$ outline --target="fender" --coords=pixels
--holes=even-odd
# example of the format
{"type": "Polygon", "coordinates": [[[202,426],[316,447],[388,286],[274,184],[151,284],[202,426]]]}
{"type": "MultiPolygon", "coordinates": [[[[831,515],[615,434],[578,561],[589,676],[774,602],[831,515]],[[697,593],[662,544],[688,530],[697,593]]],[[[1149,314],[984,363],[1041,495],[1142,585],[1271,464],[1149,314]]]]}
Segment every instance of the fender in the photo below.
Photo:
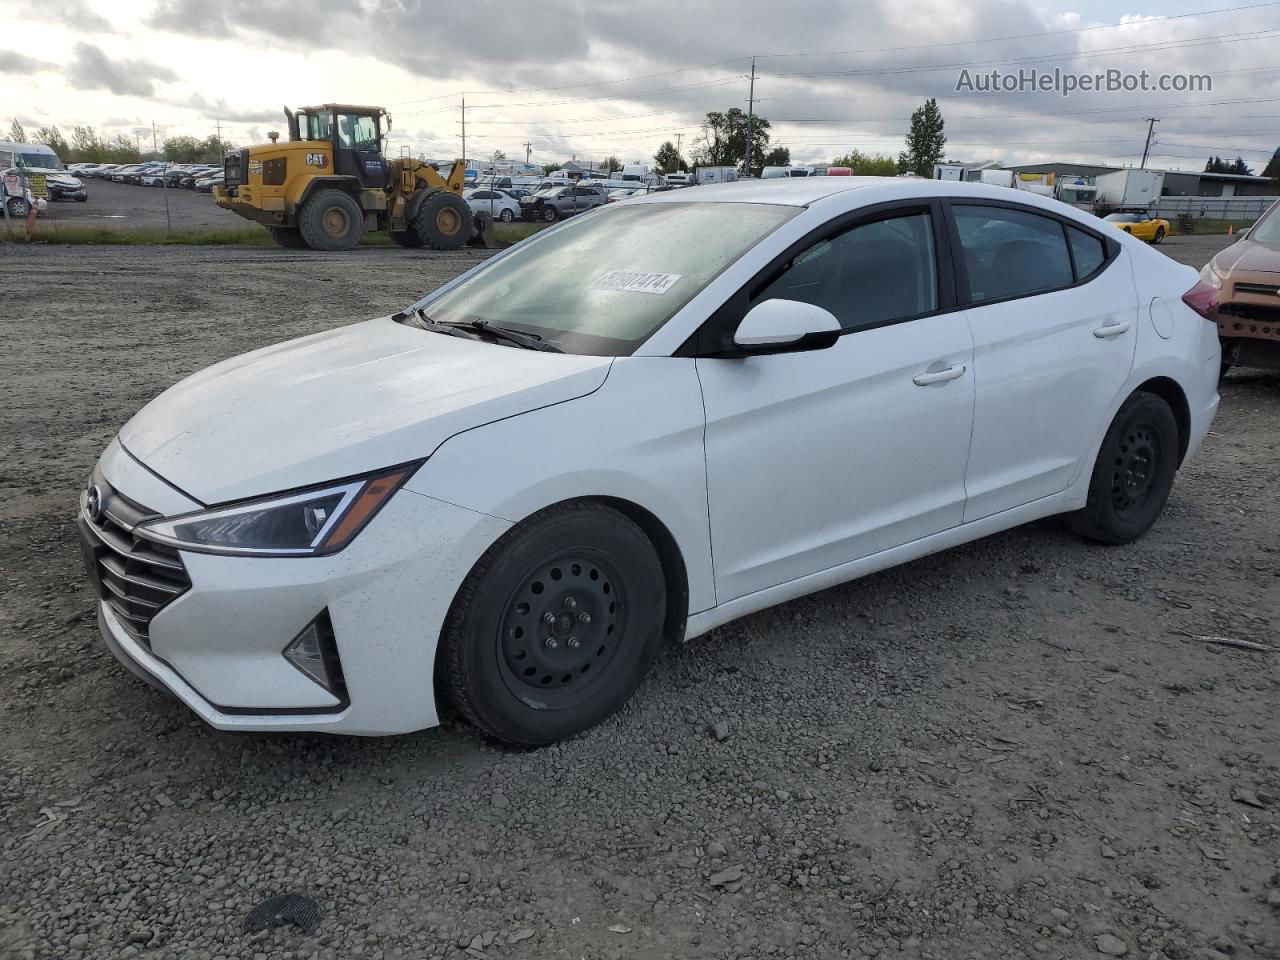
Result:
{"type": "Polygon", "coordinates": [[[410,196],[405,209],[405,221],[407,225],[413,222],[422,204],[427,198],[443,191],[437,187],[428,187],[419,190],[410,196]]]}
{"type": "Polygon", "coordinates": [[[358,200],[361,187],[359,180],[353,176],[343,176],[334,175],[311,178],[295,206],[301,207],[308,200],[315,191],[327,188],[336,188],[351,194],[358,200]]]}

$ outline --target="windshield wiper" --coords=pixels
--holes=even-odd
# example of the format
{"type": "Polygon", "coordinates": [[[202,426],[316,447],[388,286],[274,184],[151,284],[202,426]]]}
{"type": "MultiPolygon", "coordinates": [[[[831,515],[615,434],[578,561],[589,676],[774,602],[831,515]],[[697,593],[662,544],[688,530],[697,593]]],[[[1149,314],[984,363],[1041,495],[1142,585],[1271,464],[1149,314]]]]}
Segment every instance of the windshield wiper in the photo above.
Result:
{"type": "Polygon", "coordinates": [[[494,324],[490,321],[480,318],[464,321],[435,321],[427,317],[423,311],[419,309],[418,313],[422,320],[435,327],[475,334],[510,343],[523,348],[549,352],[564,353],[562,349],[546,341],[539,335],[520,331],[494,324]]]}

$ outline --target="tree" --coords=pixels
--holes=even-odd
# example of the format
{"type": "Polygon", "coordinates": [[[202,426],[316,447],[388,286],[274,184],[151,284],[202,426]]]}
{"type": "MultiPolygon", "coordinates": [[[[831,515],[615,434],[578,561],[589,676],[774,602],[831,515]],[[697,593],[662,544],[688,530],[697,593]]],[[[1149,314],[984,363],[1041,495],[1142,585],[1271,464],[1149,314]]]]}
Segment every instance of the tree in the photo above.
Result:
{"type": "Polygon", "coordinates": [[[201,143],[193,136],[177,136],[168,138],[163,142],[163,156],[165,160],[176,163],[195,163],[201,152],[201,143]]]}
{"type": "Polygon", "coordinates": [[[36,133],[36,142],[42,143],[50,147],[58,157],[65,159],[70,153],[70,147],[57,126],[39,127],[36,133]]]}
{"type": "Polygon", "coordinates": [[[854,148],[848,154],[834,158],[831,165],[849,167],[854,175],[867,176],[896,176],[899,172],[899,166],[898,161],[889,156],[878,154],[873,155],[864,153],[854,148]]]}
{"type": "Polygon", "coordinates": [[[506,155],[502,150],[495,150],[489,158],[491,163],[496,164],[504,162],[508,159],[506,155]]]}
{"type": "Polygon", "coordinates": [[[918,176],[932,178],[934,165],[944,158],[947,139],[944,133],[945,122],[934,98],[930,98],[912,113],[906,141],[906,148],[898,157],[899,173],[913,172],[918,176]]]}
{"type": "Polygon", "coordinates": [[[602,168],[606,174],[611,174],[615,171],[623,169],[623,165],[619,158],[613,155],[609,155],[602,162],[602,168]]]}
{"type": "Polygon", "coordinates": [[[1239,155],[1228,167],[1227,172],[1234,174],[1245,175],[1252,175],[1252,170],[1239,155]]]}
{"type": "Polygon", "coordinates": [[[559,170],[561,165],[557,163],[550,163],[542,165],[544,175],[549,175],[555,171],[559,170]]]}
{"type": "Polygon", "coordinates": [[[216,134],[211,134],[199,142],[198,161],[208,163],[221,163],[227,151],[234,149],[234,145],[229,142],[220,140],[216,134]]]}
{"type": "Polygon", "coordinates": [[[1274,181],[1280,182],[1280,148],[1278,146],[1262,172],[1262,176],[1271,178],[1274,181]]]}
{"type": "Polygon", "coordinates": [[[783,146],[774,146],[763,158],[763,166],[788,166],[791,162],[790,149],[783,146]]]}
{"type": "Polygon", "coordinates": [[[26,143],[27,139],[24,128],[16,118],[12,120],[9,132],[8,139],[12,141],[26,143]]]}
{"type": "Polygon", "coordinates": [[[675,146],[671,141],[665,141],[658,149],[654,155],[654,161],[658,174],[665,175],[675,172],[687,170],[687,165],[675,146]]]}
{"type": "Polygon", "coordinates": [[[1203,172],[1210,173],[1223,173],[1228,172],[1226,163],[1219,157],[1213,156],[1208,159],[1203,172]]]}
{"type": "MultiPolygon", "coordinates": [[[[735,106],[724,112],[707,112],[694,152],[694,162],[704,165],[740,165],[747,157],[747,131],[748,115],[735,106]]],[[[750,117],[751,131],[751,143],[749,167],[758,168],[764,166],[764,156],[770,140],[769,121],[757,114],[750,117]]]]}

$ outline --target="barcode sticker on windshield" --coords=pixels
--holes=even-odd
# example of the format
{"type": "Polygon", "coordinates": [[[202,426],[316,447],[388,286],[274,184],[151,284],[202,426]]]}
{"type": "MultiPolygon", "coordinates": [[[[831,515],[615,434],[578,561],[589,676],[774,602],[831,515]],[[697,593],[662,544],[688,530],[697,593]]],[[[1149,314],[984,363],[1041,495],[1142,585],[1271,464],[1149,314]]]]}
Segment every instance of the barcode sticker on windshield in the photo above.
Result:
{"type": "Polygon", "coordinates": [[[673,287],[683,276],[678,274],[631,271],[619,271],[606,272],[593,285],[593,289],[600,290],[663,294],[673,287]]]}

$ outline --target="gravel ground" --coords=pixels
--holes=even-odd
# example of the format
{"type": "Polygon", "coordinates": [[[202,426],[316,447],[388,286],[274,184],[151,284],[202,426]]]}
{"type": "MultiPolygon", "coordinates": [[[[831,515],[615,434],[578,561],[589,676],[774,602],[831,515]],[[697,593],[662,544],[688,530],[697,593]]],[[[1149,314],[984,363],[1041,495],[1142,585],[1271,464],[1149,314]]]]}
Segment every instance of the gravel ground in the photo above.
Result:
{"type": "MultiPolygon", "coordinates": [[[[1122,549],[1084,545],[1052,521],[1031,525],[743,619],[689,645],[667,648],[631,706],[570,743],[528,752],[496,749],[456,720],[418,735],[378,740],[217,733],[122,669],[99,643],[71,522],[76,496],[93,460],[123,419],[172,381],[220,357],[399,306],[477,257],[376,249],[335,256],[275,250],[0,247],[0,289],[6,290],[0,490],[6,510],[0,567],[0,957],[93,958],[771,957],[1072,958],[1121,955],[1152,960],[1280,958],[1280,654],[1213,645],[1195,637],[1215,634],[1280,646],[1280,513],[1273,492],[1280,465],[1280,376],[1244,370],[1226,378],[1222,412],[1198,459],[1181,474],[1165,517],[1142,542],[1122,549]],[[287,892],[313,896],[324,912],[319,928],[241,932],[242,919],[262,899],[287,892]]],[[[1166,252],[1200,266],[1221,238],[1172,238],[1166,252]]]]}
{"type": "Polygon", "coordinates": [[[84,178],[89,198],[86,202],[63,201],[51,203],[38,219],[37,229],[54,231],[62,225],[109,227],[118,229],[131,228],[164,228],[166,224],[166,192],[169,206],[169,220],[174,231],[189,231],[213,228],[232,229],[248,227],[249,222],[235,214],[217,207],[210,194],[181,189],[168,189],[116,183],[100,179],[84,178]]]}

